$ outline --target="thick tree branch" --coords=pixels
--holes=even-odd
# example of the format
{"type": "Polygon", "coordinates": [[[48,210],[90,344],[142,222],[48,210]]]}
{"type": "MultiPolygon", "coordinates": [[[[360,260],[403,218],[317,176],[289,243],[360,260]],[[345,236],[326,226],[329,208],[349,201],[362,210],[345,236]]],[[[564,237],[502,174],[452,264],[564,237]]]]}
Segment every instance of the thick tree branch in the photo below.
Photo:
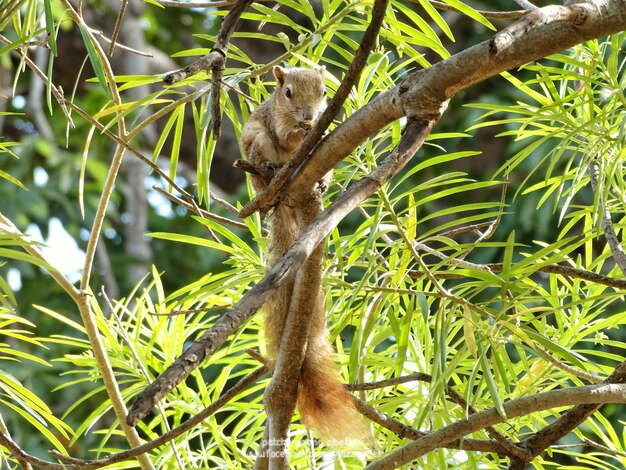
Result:
{"type": "MultiPolygon", "coordinates": [[[[307,350],[307,344],[313,316],[320,300],[323,256],[324,252],[323,242],[312,248],[311,254],[296,275],[294,284],[293,293],[282,336],[272,379],[265,392],[264,403],[268,418],[267,425],[269,429],[269,465],[272,470],[289,469],[289,429],[296,405],[300,372],[307,350]]],[[[322,207],[321,195],[311,195],[297,210],[298,227],[307,227],[321,211],[322,207]]]]}
{"type": "MultiPolygon", "coordinates": [[[[419,381],[431,383],[433,377],[429,374],[418,372],[406,376],[396,377],[377,382],[350,385],[346,385],[347,389],[352,391],[367,390],[395,385],[412,381],[419,381]]],[[[499,453],[503,453],[511,457],[526,458],[528,453],[513,443],[490,425],[485,428],[488,433],[497,443],[500,447],[499,453]]],[[[475,414],[476,410],[459,394],[453,389],[450,383],[446,387],[446,393],[451,400],[465,410],[470,414],[475,414]]]]}
{"type": "Polygon", "coordinates": [[[474,84],[500,73],[558,52],[590,39],[601,37],[624,30],[626,23],[626,9],[622,0],[592,0],[569,6],[553,6],[535,10],[521,20],[495,35],[492,39],[476,45],[430,67],[413,73],[401,84],[388,92],[383,93],[356,112],[323,140],[308,159],[293,176],[290,188],[282,189],[297,194],[305,193],[323,176],[367,138],[391,122],[405,115],[418,117],[435,113],[441,103],[474,84]]]}
{"type": "MultiPolygon", "coordinates": [[[[401,439],[419,440],[430,433],[421,431],[406,425],[391,417],[381,412],[359,399],[354,399],[355,406],[361,414],[380,426],[392,432],[401,439]]],[[[443,447],[468,451],[492,452],[502,456],[508,456],[516,454],[509,454],[505,448],[495,441],[491,441],[465,438],[446,443],[443,447]]]]}
{"type": "MultiPolygon", "coordinates": [[[[626,403],[626,384],[601,384],[555,390],[512,400],[504,404],[505,415],[510,419],[536,412],[570,405],[595,406],[604,403],[626,403]]],[[[493,408],[475,414],[451,424],[403,447],[391,453],[366,467],[370,470],[385,470],[394,469],[410,462],[429,452],[450,442],[489,426],[505,421],[506,420],[493,408]]]]}
{"type": "MultiPolygon", "coordinates": [[[[524,470],[530,461],[554,443],[577,427],[599,409],[603,401],[578,404],[569,410],[560,417],[547,426],[523,441],[521,444],[529,453],[530,459],[512,459],[510,467],[511,470],[524,470]]],[[[605,380],[606,384],[620,384],[621,387],[626,381],[626,361],[620,364],[609,377],[605,380]]]]}

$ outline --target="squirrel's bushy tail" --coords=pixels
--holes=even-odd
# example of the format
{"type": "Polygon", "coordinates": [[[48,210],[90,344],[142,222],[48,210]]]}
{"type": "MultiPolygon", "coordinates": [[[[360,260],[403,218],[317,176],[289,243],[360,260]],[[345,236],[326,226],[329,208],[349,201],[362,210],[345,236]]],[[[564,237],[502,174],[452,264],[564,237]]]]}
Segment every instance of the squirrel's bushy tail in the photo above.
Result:
{"type": "MultiPolygon", "coordinates": [[[[322,440],[337,447],[350,447],[368,445],[372,442],[371,432],[363,417],[355,408],[353,398],[340,381],[337,366],[333,359],[332,348],[327,339],[327,331],[324,324],[320,325],[313,324],[301,373],[298,392],[298,406],[303,424],[317,433],[322,440]]],[[[323,311],[320,316],[323,321],[323,311]]]]}
{"type": "MultiPolygon", "coordinates": [[[[362,415],[356,410],[353,398],[344,387],[339,378],[338,368],[333,359],[333,350],[328,341],[328,335],[323,307],[323,296],[320,292],[311,313],[311,323],[306,353],[301,371],[298,392],[298,406],[303,424],[316,432],[321,439],[339,447],[350,447],[368,445],[372,442],[371,432],[362,415]]],[[[285,322],[294,288],[294,280],[286,282],[278,288],[271,301],[265,306],[266,314],[266,335],[270,354],[275,358],[278,352],[285,322]]],[[[271,216],[271,231],[272,237],[269,249],[270,263],[274,262],[286,251],[299,235],[299,230],[294,210],[278,204],[273,210],[271,216]]]]}

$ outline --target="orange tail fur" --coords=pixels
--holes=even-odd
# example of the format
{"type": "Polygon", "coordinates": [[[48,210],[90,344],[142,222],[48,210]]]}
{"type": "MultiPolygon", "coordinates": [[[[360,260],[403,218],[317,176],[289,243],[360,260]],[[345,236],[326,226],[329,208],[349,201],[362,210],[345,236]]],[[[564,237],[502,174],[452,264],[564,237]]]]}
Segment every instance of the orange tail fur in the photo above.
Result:
{"type": "Polygon", "coordinates": [[[317,433],[322,440],[337,447],[353,447],[357,445],[370,444],[372,439],[371,432],[363,417],[355,408],[353,398],[340,381],[337,368],[332,356],[332,348],[327,341],[325,330],[321,336],[315,336],[311,335],[300,378],[298,394],[298,406],[303,424],[317,433]]]}
{"type": "MultiPolygon", "coordinates": [[[[370,444],[372,440],[371,432],[362,415],[356,410],[352,397],[339,380],[338,368],[333,359],[331,346],[328,341],[322,294],[320,293],[311,315],[310,331],[298,389],[298,406],[303,424],[316,432],[321,439],[339,447],[353,447],[365,443],[370,444]]],[[[271,301],[265,306],[266,314],[266,334],[270,356],[275,358],[278,351],[294,287],[294,280],[284,283],[277,291],[271,301]]],[[[299,235],[295,214],[292,209],[279,205],[274,208],[270,220],[272,237],[269,250],[271,264],[284,253],[299,235]]]]}

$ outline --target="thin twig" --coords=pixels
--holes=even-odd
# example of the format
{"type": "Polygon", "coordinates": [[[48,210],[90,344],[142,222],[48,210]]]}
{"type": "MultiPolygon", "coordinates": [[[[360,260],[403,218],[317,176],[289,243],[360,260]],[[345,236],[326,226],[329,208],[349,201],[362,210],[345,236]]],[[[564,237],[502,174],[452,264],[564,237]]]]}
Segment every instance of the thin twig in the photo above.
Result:
{"type": "Polygon", "coordinates": [[[162,0],[156,0],[156,2],[165,7],[184,8],[221,8],[233,6],[236,2],[236,0],[220,0],[204,2],[190,2],[184,1],[162,0]]]}
{"type": "Polygon", "coordinates": [[[240,96],[244,97],[245,99],[255,105],[255,106],[260,104],[259,102],[247,94],[240,90],[240,89],[229,84],[226,81],[222,80],[221,83],[224,86],[240,96]]]}
{"type": "Polygon", "coordinates": [[[615,455],[621,457],[626,457],[626,453],[616,450],[595,442],[590,439],[583,437],[581,443],[569,444],[564,444],[554,445],[549,448],[554,449],[560,449],[577,448],[585,445],[591,447],[601,450],[604,454],[611,455],[615,455]]]}
{"type": "MultiPolygon", "coordinates": [[[[534,273],[539,273],[558,274],[568,277],[581,279],[622,290],[626,290],[626,279],[619,279],[569,266],[561,265],[542,265],[536,266],[534,273]]],[[[503,271],[504,265],[500,263],[489,263],[491,264],[478,265],[481,271],[488,271],[493,273],[497,273],[503,271]]],[[[444,272],[440,273],[432,273],[437,279],[462,279],[467,278],[467,275],[450,272],[444,272]]],[[[410,271],[411,276],[425,276],[426,274],[421,271],[410,271]]],[[[447,258],[454,264],[455,258],[447,258]]]]}
{"type": "MultiPolygon", "coordinates": [[[[236,221],[213,213],[201,208],[200,208],[198,213],[201,217],[213,220],[222,224],[226,224],[249,232],[249,228],[245,223],[236,221]]],[[[172,202],[194,213],[194,208],[191,204],[158,186],[156,184],[151,188],[172,202]]],[[[214,194],[209,197],[214,198],[214,194]]]]}
{"type": "Polygon", "coordinates": [[[116,45],[120,30],[121,26],[128,2],[128,0],[122,0],[112,35],[110,45],[108,52],[108,56],[112,57],[116,45]]]}
{"type": "Polygon", "coordinates": [[[514,0],[520,7],[525,9],[528,10],[534,10],[538,8],[538,7],[534,5],[534,4],[527,0],[514,0]]]}
{"type": "Polygon", "coordinates": [[[149,311],[148,314],[155,316],[163,316],[167,317],[179,315],[185,315],[215,311],[224,309],[229,307],[225,306],[212,306],[214,307],[209,307],[193,309],[182,309],[180,310],[176,309],[169,312],[159,312],[149,311]]]}
{"type": "MultiPolygon", "coordinates": [[[[526,10],[502,11],[491,11],[475,10],[483,16],[488,19],[519,19],[529,12],[526,10]]],[[[432,0],[428,1],[436,8],[441,10],[461,13],[461,11],[455,7],[446,3],[440,1],[432,0]]],[[[409,0],[415,3],[419,3],[419,0],[409,0]]]]}
{"type": "Polygon", "coordinates": [[[571,367],[552,356],[549,351],[546,350],[534,342],[533,344],[529,344],[530,347],[541,356],[557,368],[567,373],[572,375],[589,381],[593,383],[602,383],[604,379],[593,374],[571,367]]]}
{"type": "MultiPolygon", "coordinates": [[[[605,235],[606,240],[616,263],[624,275],[626,276],[626,254],[615,232],[608,207],[604,204],[600,204],[601,218],[601,225],[605,235]]],[[[594,193],[597,193],[597,186],[599,174],[599,167],[595,160],[592,160],[587,167],[591,186],[594,193]]],[[[602,196],[598,196],[598,200],[602,200],[602,196]]]]}
{"type": "Polygon", "coordinates": [[[271,360],[263,356],[254,350],[252,349],[246,349],[245,352],[264,366],[266,367],[268,372],[272,372],[274,369],[274,361],[271,360]]]}
{"type": "Polygon", "coordinates": [[[205,56],[193,62],[183,69],[178,70],[168,74],[164,78],[163,82],[167,85],[172,85],[203,71],[219,69],[223,68],[226,56],[228,51],[230,38],[240,17],[253,0],[238,0],[224,18],[217,36],[214,48],[205,56]]]}
{"type": "Polygon", "coordinates": [[[500,204],[498,209],[498,213],[495,220],[488,226],[487,230],[483,234],[478,230],[479,236],[473,243],[472,248],[466,249],[465,253],[458,255],[458,258],[463,259],[468,255],[469,255],[473,248],[474,247],[478,246],[479,243],[489,239],[496,231],[499,225],[504,214],[504,210],[506,199],[507,191],[509,183],[509,177],[507,172],[505,175],[505,180],[502,186],[500,204]]]}
{"type": "MultiPolygon", "coordinates": [[[[145,52],[139,50],[123,44],[119,42],[115,42],[115,46],[121,49],[135,54],[141,56],[151,58],[155,56],[151,53],[145,52]]],[[[102,31],[90,28],[91,32],[96,35],[97,35],[106,42],[110,44],[112,43],[112,40],[105,35],[102,31]]]]}

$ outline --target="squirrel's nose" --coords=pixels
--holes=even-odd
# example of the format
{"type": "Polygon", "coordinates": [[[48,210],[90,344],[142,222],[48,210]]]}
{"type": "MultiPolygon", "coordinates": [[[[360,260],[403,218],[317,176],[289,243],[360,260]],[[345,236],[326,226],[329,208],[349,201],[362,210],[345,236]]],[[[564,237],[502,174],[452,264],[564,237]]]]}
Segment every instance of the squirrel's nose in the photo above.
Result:
{"type": "Polygon", "coordinates": [[[306,122],[312,122],[315,120],[316,114],[314,110],[309,108],[310,109],[304,108],[301,112],[301,116],[303,121],[306,122]]]}

